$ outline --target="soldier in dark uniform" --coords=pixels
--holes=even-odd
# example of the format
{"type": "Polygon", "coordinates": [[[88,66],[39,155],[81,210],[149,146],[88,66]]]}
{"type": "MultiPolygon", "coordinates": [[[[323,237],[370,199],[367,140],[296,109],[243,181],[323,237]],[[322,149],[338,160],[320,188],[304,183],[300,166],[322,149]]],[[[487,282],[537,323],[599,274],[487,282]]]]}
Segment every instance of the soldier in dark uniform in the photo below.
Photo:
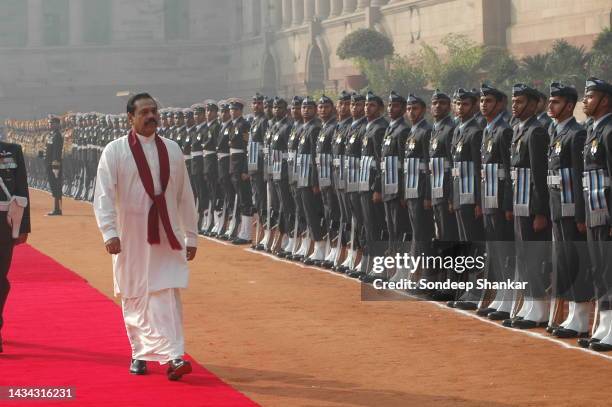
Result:
{"type": "Polygon", "coordinates": [[[216,225],[211,233],[212,236],[217,236],[222,239],[232,239],[235,232],[236,219],[237,208],[235,204],[235,198],[236,192],[234,189],[229,170],[230,160],[230,150],[229,143],[231,135],[233,132],[233,124],[229,110],[229,104],[225,101],[219,101],[219,106],[221,126],[217,139],[216,154],[218,165],[218,184],[220,192],[220,197],[223,202],[223,209],[216,225]],[[234,224],[226,230],[225,225],[231,210],[235,211],[232,219],[234,224]]]}
{"type": "Polygon", "coordinates": [[[554,124],[552,120],[547,113],[548,101],[548,96],[540,91],[537,91],[539,95],[539,99],[536,113],[538,121],[539,121],[544,129],[550,134],[550,127],[554,124]]]}
{"type": "MultiPolygon", "coordinates": [[[[273,111],[274,99],[275,98],[269,97],[265,97],[264,104],[264,109],[265,115],[268,121],[274,122],[275,120],[273,111]]],[[[269,127],[270,126],[274,123],[268,123],[269,127]]]]}
{"type": "Polygon", "coordinates": [[[337,123],[334,104],[332,100],[324,95],[319,99],[317,107],[318,115],[322,123],[322,127],[316,142],[316,171],[318,184],[321,194],[324,212],[327,241],[331,249],[326,255],[323,261],[317,263],[328,268],[332,267],[337,251],[337,246],[335,242],[338,235],[340,223],[340,212],[338,198],[332,184],[333,153],[332,149],[337,123]]]}
{"type": "Polygon", "coordinates": [[[273,100],[269,98],[265,98],[264,107],[266,111],[266,130],[263,145],[263,177],[266,187],[266,213],[268,214],[265,225],[265,231],[263,241],[258,244],[255,248],[258,250],[265,250],[269,252],[276,252],[280,248],[281,238],[287,239],[285,226],[279,217],[280,205],[280,198],[274,186],[273,177],[273,164],[270,147],[272,143],[274,135],[272,128],[277,120],[273,115],[273,100]],[[274,233],[276,228],[279,233],[274,233]],[[271,112],[272,116],[268,117],[271,112]]]}
{"type": "Polygon", "coordinates": [[[362,237],[363,220],[359,190],[359,176],[362,139],[365,133],[367,122],[367,118],[365,115],[365,96],[355,93],[351,97],[351,111],[352,121],[351,125],[347,131],[345,146],[345,165],[344,169],[346,180],[346,184],[345,191],[350,205],[351,221],[351,234],[350,245],[351,249],[345,261],[337,270],[348,274],[352,277],[359,277],[360,273],[361,265],[356,263],[361,245],[360,241],[362,237]]]}
{"type": "Polygon", "coordinates": [[[188,175],[189,175],[191,185],[194,198],[197,202],[195,179],[191,170],[191,163],[192,159],[191,152],[192,143],[196,136],[196,124],[193,110],[190,108],[182,110],[185,117],[185,131],[182,139],[180,142],[188,175]]]}
{"type": "MultiPolygon", "coordinates": [[[[428,255],[431,251],[431,243],[434,236],[434,228],[431,195],[430,177],[428,176],[429,164],[429,153],[432,128],[425,118],[426,110],[426,103],[419,97],[410,94],[407,99],[407,114],[411,124],[411,128],[405,143],[403,163],[403,197],[407,204],[407,210],[412,233],[412,240],[410,250],[412,256],[428,255]]],[[[433,270],[422,269],[424,279],[431,280],[433,270]]]]}
{"type": "Polygon", "coordinates": [[[371,282],[380,276],[372,272],[371,264],[375,256],[383,255],[384,253],[377,250],[380,246],[375,243],[383,240],[383,233],[386,229],[384,206],[382,196],[382,189],[381,168],[383,139],[389,123],[384,117],[384,103],[381,98],[372,92],[367,92],[365,109],[367,121],[361,145],[361,155],[359,177],[359,191],[363,221],[364,236],[362,247],[363,256],[360,269],[358,270],[359,278],[366,282],[371,282]]]}
{"type": "MultiPolygon", "coordinates": [[[[401,168],[404,161],[406,141],[410,133],[410,127],[404,117],[407,106],[407,100],[393,90],[390,94],[387,109],[391,121],[385,133],[382,149],[381,176],[381,192],[384,205],[386,223],[388,232],[389,244],[388,250],[391,254],[398,253],[400,249],[399,243],[410,237],[410,221],[403,197],[403,172],[401,168]]],[[[391,280],[396,281],[407,276],[398,269],[391,280]]]]}
{"type": "MultiPolygon", "coordinates": [[[[481,186],[481,159],[482,129],[475,119],[474,115],[475,105],[478,105],[477,96],[472,92],[461,89],[456,92],[457,102],[457,112],[460,121],[454,131],[451,151],[453,159],[453,208],[456,214],[460,241],[467,243],[464,254],[475,258],[484,254],[482,243],[484,239],[484,228],[482,215],[480,190],[481,186]]],[[[449,305],[466,310],[476,310],[480,297],[480,291],[473,289],[464,293],[458,300],[449,305]]],[[[477,276],[477,270],[466,270],[463,279],[475,283],[477,276]]]]}
{"type": "MultiPolygon", "coordinates": [[[[336,103],[337,124],[334,133],[332,143],[333,162],[332,179],[332,184],[339,203],[340,215],[340,221],[339,232],[341,235],[336,248],[336,256],[333,262],[333,268],[336,269],[340,266],[342,259],[343,247],[347,245],[349,237],[349,229],[351,221],[350,205],[345,191],[346,185],[346,175],[344,171],[345,157],[345,147],[348,131],[350,128],[352,121],[350,109],[351,101],[351,95],[347,92],[343,90],[340,94],[336,103]]],[[[350,250],[347,247],[346,251],[350,250]]]]}
{"type": "Polygon", "coordinates": [[[61,205],[62,197],[62,189],[63,183],[62,168],[63,138],[60,129],[60,121],[58,117],[52,116],[49,120],[50,133],[47,137],[47,141],[45,155],[45,160],[47,171],[48,182],[50,191],[54,199],[54,210],[47,215],[54,216],[62,215],[61,205]]]}
{"type": "Polygon", "coordinates": [[[248,159],[247,152],[250,128],[249,124],[242,115],[244,105],[243,102],[237,99],[232,99],[229,106],[232,119],[232,123],[233,131],[230,135],[229,145],[230,149],[230,164],[229,171],[233,186],[238,196],[238,207],[240,214],[240,228],[236,237],[232,242],[235,244],[250,244],[252,240],[252,218],[255,211],[252,198],[251,179],[248,172],[248,159]]]}
{"type": "Polygon", "coordinates": [[[306,224],[303,203],[298,191],[297,186],[298,177],[296,172],[297,166],[297,152],[301,136],[303,121],[301,110],[301,105],[303,100],[300,96],[295,96],[292,101],[290,110],[293,121],[293,126],[288,141],[288,169],[289,183],[294,201],[295,212],[293,218],[292,231],[290,239],[291,243],[291,257],[287,257],[295,260],[299,260],[303,259],[310,247],[311,241],[309,237],[303,236],[306,224]]]}
{"type": "Polygon", "coordinates": [[[548,155],[548,179],[553,238],[553,300],[552,304],[553,310],[560,305],[560,300],[569,301],[569,313],[566,320],[556,327],[551,319],[548,324],[553,335],[562,338],[571,338],[587,335],[589,324],[590,302],[593,297],[592,279],[586,250],[586,235],[585,212],[582,180],[584,165],[583,149],[586,138],[586,131],[575,119],[573,114],[578,98],[576,89],[554,81],[550,86],[550,98],[547,110],[555,125],[550,127],[550,143],[548,155]]]}
{"type": "MultiPolygon", "coordinates": [[[[258,217],[259,226],[258,231],[262,229],[262,225],[266,222],[267,193],[266,183],[264,179],[264,156],[263,145],[267,127],[268,119],[265,114],[264,109],[264,103],[265,97],[257,92],[253,97],[251,105],[252,115],[250,122],[250,126],[248,142],[248,172],[252,189],[253,199],[258,217]]],[[[263,242],[256,241],[261,237],[256,235],[254,247],[263,242]]],[[[266,247],[268,242],[265,242],[266,247]]]]}
{"type": "Polygon", "coordinates": [[[301,107],[303,122],[300,134],[300,139],[297,150],[296,163],[297,190],[304,210],[309,238],[314,244],[314,249],[312,255],[308,256],[311,247],[307,247],[302,259],[307,265],[324,260],[325,252],[325,244],[322,227],[323,211],[321,193],[318,183],[315,161],[316,155],[316,144],[321,128],[321,122],[316,116],[316,101],[308,96],[303,99],[301,107]]]}
{"type": "MultiPolygon", "coordinates": [[[[482,157],[482,179],[481,196],[484,219],[484,225],[487,255],[486,264],[486,278],[490,281],[503,281],[514,279],[513,260],[514,252],[513,248],[514,234],[512,220],[512,184],[510,176],[510,148],[513,132],[508,123],[504,120],[505,106],[505,94],[497,89],[485,84],[481,85],[480,110],[487,123],[484,129],[481,151],[482,157]]],[[[477,313],[492,320],[502,320],[509,319],[512,305],[512,293],[508,290],[499,290],[491,303],[481,307],[477,313]]]]}
{"type": "Polygon", "coordinates": [[[212,219],[211,213],[212,209],[209,204],[210,200],[209,192],[204,177],[203,171],[204,163],[202,142],[207,131],[205,105],[198,103],[191,106],[194,115],[195,125],[191,132],[191,165],[190,172],[193,180],[194,196],[197,202],[198,218],[198,230],[201,235],[208,226],[203,223],[207,220],[212,219]]]}
{"type": "Polygon", "coordinates": [[[538,91],[524,84],[518,84],[513,87],[512,107],[513,113],[519,121],[514,130],[511,151],[511,158],[513,189],[513,211],[516,246],[517,272],[519,281],[527,282],[523,305],[515,318],[504,320],[504,325],[522,329],[533,328],[547,323],[549,309],[545,291],[549,284],[548,277],[551,254],[548,249],[551,236],[549,197],[547,185],[547,167],[549,136],[536,117],[536,111],[539,100],[538,91]]]}
{"type": "Polygon", "coordinates": [[[583,151],[584,159],[584,179],[583,184],[584,190],[588,248],[593,268],[593,282],[599,310],[598,326],[590,339],[579,339],[579,345],[598,351],[612,351],[612,298],[610,289],[612,281],[612,256],[610,231],[612,226],[612,203],[610,199],[610,174],[612,174],[612,84],[606,82],[597,78],[592,77],[587,79],[583,101],[583,109],[585,114],[592,119],[592,123],[589,127],[583,151]]]}
{"type": "Polygon", "coordinates": [[[3,311],[11,285],[8,280],[8,274],[11,262],[14,245],[25,243],[30,232],[30,210],[26,168],[22,148],[18,145],[0,141],[0,354],[3,350],[1,331],[3,324],[3,311]]]}
{"type": "Polygon", "coordinates": [[[208,99],[205,103],[205,123],[202,124],[198,134],[202,137],[201,141],[203,158],[203,177],[209,202],[208,206],[209,210],[208,216],[210,220],[206,224],[205,235],[211,235],[214,228],[221,222],[225,222],[222,216],[223,206],[223,197],[221,193],[220,181],[222,177],[218,176],[219,166],[217,152],[217,148],[221,124],[218,117],[219,108],[217,102],[208,99]]]}
{"type": "Polygon", "coordinates": [[[271,128],[270,133],[272,138],[269,145],[269,153],[272,164],[271,175],[275,193],[278,197],[279,201],[279,213],[278,217],[279,229],[279,233],[278,242],[272,246],[277,250],[273,253],[280,257],[285,257],[291,254],[292,237],[289,236],[293,222],[295,210],[294,202],[289,185],[287,156],[288,157],[287,143],[291,132],[293,123],[287,116],[287,102],[281,98],[274,98],[274,110],[275,122],[271,128]]]}

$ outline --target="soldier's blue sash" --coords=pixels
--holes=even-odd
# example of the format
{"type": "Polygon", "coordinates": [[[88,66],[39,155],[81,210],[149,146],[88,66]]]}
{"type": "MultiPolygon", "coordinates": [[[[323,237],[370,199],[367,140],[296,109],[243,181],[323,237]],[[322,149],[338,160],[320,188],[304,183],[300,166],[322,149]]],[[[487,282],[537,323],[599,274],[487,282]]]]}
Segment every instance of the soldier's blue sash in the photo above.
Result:
{"type": "Polygon", "coordinates": [[[375,167],[375,162],[373,156],[362,156],[360,161],[359,182],[359,192],[366,192],[370,190],[370,183],[371,169],[375,167]]]}
{"type": "Polygon", "coordinates": [[[430,159],[429,165],[432,189],[432,198],[436,199],[444,197],[444,179],[446,170],[449,168],[449,165],[444,157],[434,157],[430,159]]]}
{"type": "Polygon", "coordinates": [[[309,186],[309,182],[311,167],[311,154],[299,153],[297,156],[296,174],[297,176],[297,187],[300,188],[309,186]]]}
{"type": "Polygon", "coordinates": [[[297,178],[296,174],[297,166],[297,151],[295,150],[289,150],[288,153],[288,178],[290,183],[296,182],[297,178]]]}
{"type": "Polygon", "coordinates": [[[482,165],[482,175],[484,190],[484,199],[483,197],[484,208],[493,209],[497,209],[498,207],[499,174],[498,173],[499,169],[499,165],[496,163],[488,163],[482,165]]]}
{"type": "Polygon", "coordinates": [[[418,198],[418,192],[420,169],[420,165],[421,163],[419,158],[411,157],[413,158],[404,158],[404,195],[405,199],[411,199],[418,198]]]}
{"type": "Polygon", "coordinates": [[[259,157],[259,151],[260,153],[262,143],[258,142],[249,141],[248,146],[248,171],[257,171],[258,167],[259,157]]]}
{"type": "Polygon", "coordinates": [[[513,212],[515,216],[524,217],[528,217],[529,215],[530,192],[531,180],[531,168],[517,168],[512,169],[513,191],[513,212]]]}
{"type": "Polygon", "coordinates": [[[270,150],[271,154],[270,153],[271,158],[272,166],[271,172],[274,180],[280,180],[282,176],[283,153],[281,150],[270,150]]]}
{"type": "Polygon", "coordinates": [[[381,165],[381,170],[383,182],[382,187],[382,193],[385,197],[397,195],[399,188],[398,189],[399,171],[399,156],[384,156],[381,165]]]}
{"type": "Polygon", "coordinates": [[[318,173],[318,177],[319,187],[327,187],[331,186],[331,177],[332,159],[332,155],[328,153],[318,153],[316,159],[316,164],[318,173]]]}
{"type": "Polygon", "coordinates": [[[335,155],[333,159],[334,177],[334,185],[337,189],[342,190],[346,188],[345,165],[345,157],[342,155],[335,155]]]}
{"type": "Polygon", "coordinates": [[[587,193],[589,205],[588,204],[589,218],[589,226],[591,227],[604,225],[608,223],[609,217],[606,195],[610,186],[609,177],[605,169],[588,170],[584,172],[583,184],[583,188],[587,193]]]}
{"type": "Polygon", "coordinates": [[[346,192],[355,192],[359,191],[360,167],[360,157],[349,156],[345,158],[345,172],[347,177],[346,180],[346,192]]]}
{"type": "Polygon", "coordinates": [[[474,166],[473,161],[462,161],[460,162],[455,162],[453,174],[455,178],[455,186],[457,187],[459,195],[459,205],[475,204],[474,166]]]}

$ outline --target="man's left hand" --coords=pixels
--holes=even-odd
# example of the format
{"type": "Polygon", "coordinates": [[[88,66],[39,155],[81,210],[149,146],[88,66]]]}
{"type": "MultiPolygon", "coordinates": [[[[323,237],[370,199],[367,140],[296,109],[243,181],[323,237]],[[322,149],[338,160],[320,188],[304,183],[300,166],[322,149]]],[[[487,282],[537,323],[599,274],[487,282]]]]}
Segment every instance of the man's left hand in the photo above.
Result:
{"type": "Polygon", "coordinates": [[[186,255],[187,261],[191,261],[195,258],[197,250],[197,247],[187,247],[186,251],[186,255]]]}
{"type": "Polygon", "coordinates": [[[241,178],[243,181],[247,181],[251,178],[250,177],[248,173],[245,173],[241,174],[241,178]]]}
{"type": "Polygon", "coordinates": [[[28,233],[21,233],[18,238],[14,240],[14,244],[17,245],[22,244],[27,242],[28,237],[28,233]]]}
{"type": "Polygon", "coordinates": [[[373,195],[372,200],[374,203],[378,203],[382,202],[382,194],[379,192],[374,192],[373,195]]]}

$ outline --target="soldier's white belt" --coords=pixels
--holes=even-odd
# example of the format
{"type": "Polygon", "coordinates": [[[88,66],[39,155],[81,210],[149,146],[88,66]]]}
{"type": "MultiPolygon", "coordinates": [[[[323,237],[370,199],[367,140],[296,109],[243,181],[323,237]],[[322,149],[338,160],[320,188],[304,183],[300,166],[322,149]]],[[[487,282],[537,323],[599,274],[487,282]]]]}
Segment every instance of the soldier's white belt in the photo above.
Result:
{"type": "Polygon", "coordinates": [[[244,154],[245,152],[245,150],[241,149],[230,148],[230,155],[239,154],[244,154]]]}
{"type": "Polygon", "coordinates": [[[203,152],[201,151],[197,151],[193,152],[192,150],[191,154],[191,158],[192,157],[202,156],[203,154],[203,152]]]}
{"type": "Polygon", "coordinates": [[[269,147],[263,147],[263,150],[262,148],[264,155],[268,155],[269,153],[269,147]]]}
{"type": "MultiPolygon", "coordinates": [[[[217,154],[217,152],[212,150],[203,150],[202,153],[203,156],[208,156],[210,155],[217,154]]],[[[219,153],[220,157],[224,153],[219,153]]],[[[224,155],[227,156],[227,153],[224,155]]]]}
{"type": "Polygon", "coordinates": [[[191,159],[191,155],[188,155],[184,154],[183,157],[184,155],[184,160],[187,160],[191,159]]]}
{"type": "Polygon", "coordinates": [[[219,159],[227,157],[231,154],[227,153],[217,153],[217,156],[219,159]]]}
{"type": "Polygon", "coordinates": [[[561,176],[559,175],[548,175],[547,178],[547,182],[548,186],[560,186],[561,182],[561,176]]]}
{"type": "MultiPolygon", "coordinates": [[[[506,178],[506,176],[504,168],[499,168],[498,166],[497,171],[497,179],[500,180],[505,180],[506,178]]],[[[481,178],[485,179],[486,172],[483,168],[481,171],[481,178]]],[[[485,165],[484,163],[483,165],[485,165]]]]}
{"type": "MultiPolygon", "coordinates": [[[[598,176],[597,183],[600,188],[603,188],[610,187],[610,180],[609,176],[598,176]]],[[[588,171],[583,173],[583,185],[585,190],[589,190],[589,186],[596,183],[593,182],[592,184],[591,179],[590,172],[588,171]]]]}

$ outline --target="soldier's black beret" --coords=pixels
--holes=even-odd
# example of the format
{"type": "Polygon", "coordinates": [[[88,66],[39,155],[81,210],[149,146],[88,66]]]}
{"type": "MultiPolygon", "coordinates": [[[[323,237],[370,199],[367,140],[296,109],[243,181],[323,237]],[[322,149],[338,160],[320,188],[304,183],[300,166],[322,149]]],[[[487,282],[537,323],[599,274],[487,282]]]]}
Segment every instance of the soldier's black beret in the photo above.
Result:
{"type": "Polygon", "coordinates": [[[445,93],[440,91],[439,89],[435,89],[431,99],[432,101],[437,100],[446,100],[450,101],[451,100],[449,96],[445,93]]]}
{"type": "Polygon", "coordinates": [[[266,97],[264,101],[264,106],[267,107],[273,107],[274,101],[274,99],[270,97],[266,97]]]}
{"type": "Polygon", "coordinates": [[[287,107],[287,103],[284,99],[279,97],[275,97],[273,101],[273,106],[276,107],[287,107]]]}
{"type": "Polygon", "coordinates": [[[302,107],[307,106],[316,106],[316,103],[314,99],[309,96],[306,96],[302,101],[302,107]]]}
{"type": "MultiPolygon", "coordinates": [[[[229,105],[226,100],[222,100],[218,102],[218,107],[220,111],[228,111],[229,109],[229,105]]],[[[208,105],[207,108],[210,108],[208,105]]]]}
{"type": "Polygon", "coordinates": [[[366,102],[372,102],[376,103],[380,105],[383,105],[384,103],[380,97],[376,95],[371,91],[368,91],[367,95],[366,96],[366,102]]]}
{"type": "Polygon", "coordinates": [[[297,107],[301,106],[303,99],[302,97],[298,96],[294,96],[292,100],[292,106],[297,107]]]}
{"type": "Polygon", "coordinates": [[[244,106],[243,102],[237,99],[233,99],[229,100],[229,107],[230,111],[232,109],[241,110],[245,107],[244,106]]]}
{"type": "Polygon", "coordinates": [[[217,102],[211,99],[209,99],[204,101],[204,105],[207,110],[219,110],[219,106],[217,102]]]}
{"type": "Polygon", "coordinates": [[[409,94],[409,95],[407,98],[407,104],[411,105],[412,104],[419,104],[422,106],[426,106],[426,104],[423,99],[413,94],[409,94]]]}
{"type": "Polygon", "coordinates": [[[345,90],[342,90],[339,95],[338,97],[338,101],[350,101],[351,99],[351,94],[345,90]]]}
{"type": "Polygon", "coordinates": [[[48,121],[52,123],[58,123],[60,122],[60,118],[54,115],[48,115],[48,121]]]}
{"type": "Polygon", "coordinates": [[[185,108],[187,109],[183,109],[183,113],[185,117],[193,117],[194,113],[194,111],[190,108],[185,108]]]}
{"type": "Polygon", "coordinates": [[[486,83],[482,83],[480,89],[480,94],[483,96],[491,95],[499,99],[500,99],[506,96],[505,93],[496,88],[493,87],[486,83]]]}
{"type": "Polygon", "coordinates": [[[609,83],[603,80],[599,79],[595,77],[589,77],[586,81],[585,88],[585,92],[592,91],[597,91],[605,93],[612,95],[612,84],[609,83]]]}
{"type": "Polygon", "coordinates": [[[401,95],[392,90],[390,93],[389,97],[389,101],[390,103],[394,102],[398,102],[404,104],[408,103],[407,102],[405,98],[401,95]]]}
{"type": "Polygon", "coordinates": [[[466,99],[471,99],[476,100],[478,99],[477,95],[473,92],[469,90],[463,89],[465,88],[460,88],[455,91],[455,92],[453,96],[455,99],[461,100],[466,99]]]}
{"type": "Polygon", "coordinates": [[[318,104],[329,104],[333,105],[333,100],[327,96],[323,94],[320,98],[318,102],[318,104]]]}
{"type": "Polygon", "coordinates": [[[184,116],[184,112],[180,109],[175,109],[173,113],[175,117],[182,117],[184,116]]]}
{"type": "Polygon", "coordinates": [[[191,108],[194,113],[201,113],[205,111],[206,110],[206,106],[204,104],[200,103],[197,103],[191,106],[191,108]]]}
{"type": "Polygon", "coordinates": [[[260,102],[265,100],[265,96],[260,94],[258,91],[252,98],[252,101],[255,102],[260,102]]]}
{"type": "Polygon", "coordinates": [[[561,96],[566,97],[572,100],[578,100],[578,95],[577,91],[573,86],[569,86],[559,82],[552,82],[550,85],[550,96],[561,96]]]}
{"type": "Polygon", "coordinates": [[[525,84],[520,83],[518,84],[513,85],[512,92],[512,96],[520,96],[524,95],[530,98],[535,99],[539,99],[540,97],[540,92],[537,90],[525,84]]]}
{"type": "Polygon", "coordinates": [[[358,93],[354,92],[353,92],[351,96],[351,102],[359,102],[364,101],[367,99],[362,95],[358,93]]]}

